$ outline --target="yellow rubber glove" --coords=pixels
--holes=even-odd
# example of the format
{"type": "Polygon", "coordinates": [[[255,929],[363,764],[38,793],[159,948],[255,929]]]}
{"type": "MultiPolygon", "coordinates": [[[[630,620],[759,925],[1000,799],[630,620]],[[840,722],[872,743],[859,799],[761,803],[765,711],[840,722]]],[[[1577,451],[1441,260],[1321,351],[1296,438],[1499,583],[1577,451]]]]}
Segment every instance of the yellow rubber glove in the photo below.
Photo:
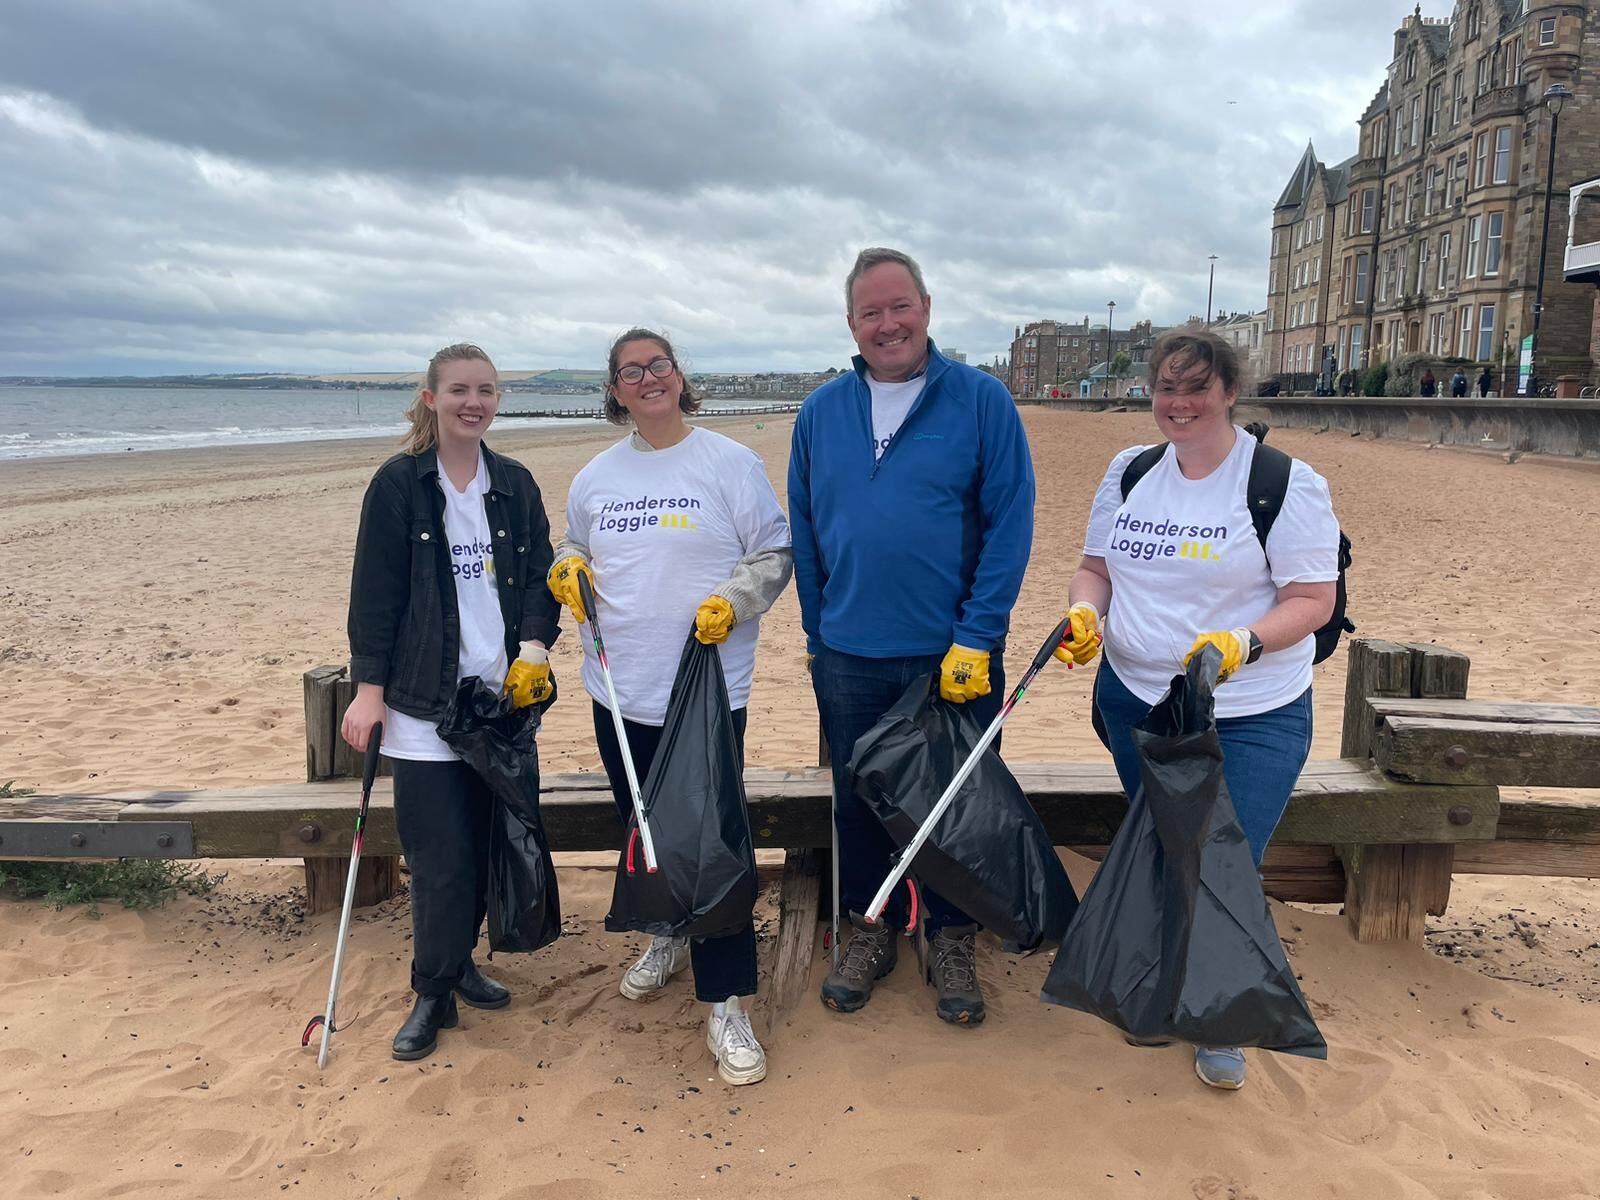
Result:
{"type": "Polygon", "coordinates": [[[514,707],[519,709],[548,700],[553,690],[547,651],[543,646],[528,642],[523,642],[518,657],[509,667],[502,694],[512,696],[514,707]]]}
{"type": "Polygon", "coordinates": [[[1053,652],[1053,656],[1071,669],[1074,665],[1087,665],[1099,653],[1102,637],[1099,631],[1099,614],[1095,606],[1087,602],[1080,602],[1068,609],[1065,615],[1070,623],[1066,636],[1053,652]]]}
{"type": "Polygon", "coordinates": [[[1222,663],[1218,672],[1217,683],[1222,684],[1245,662],[1249,648],[1249,628],[1241,628],[1231,631],[1217,631],[1201,633],[1183,659],[1185,667],[1206,645],[1214,645],[1222,654],[1222,663]]]}
{"type": "Polygon", "coordinates": [[[989,676],[990,652],[972,649],[954,643],[941,662],[940,694],[943,699],[955,703],[962,703],[989,694],[991,688],[989,676]]]}
{"type": "Polygon", "coordinates": [[[579,624],[585,623],[588,618],[582,603],[578,580],[580,574],[588,576],[590,587],[594,587],[594,578],[592,570],[582,557],[573,554],[553,564],[547,576],[548,588],[557,601],[567,607],[579,624]]]}
{"type": "Polygon", "coordinates": [[[736,620],[732,605],[725,597],[713,595],[707,598],[696,610],[695,638],[703,644],[713,645],[725,642],[736,620]]]}

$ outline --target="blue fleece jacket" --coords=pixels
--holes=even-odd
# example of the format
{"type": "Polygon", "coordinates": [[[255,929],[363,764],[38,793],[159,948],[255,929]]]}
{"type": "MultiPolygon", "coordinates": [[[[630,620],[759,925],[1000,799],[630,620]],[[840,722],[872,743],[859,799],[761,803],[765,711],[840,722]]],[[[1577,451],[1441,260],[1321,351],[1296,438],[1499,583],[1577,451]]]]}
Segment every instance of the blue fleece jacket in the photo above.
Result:
{"type": "Polygon", "coordinates": [[[1013,400],[999,379],[941,356],[931,341],[926,386],[876,464],[865,360],[856,356],[853,371],[827,383],[808,397],[796,419],[789,467],[788,492],[796,579],[808,649],[813,654],[822,646],[873,659],[944,653],[953,643],[984,651],[1002,647],[1031,549],[1035,485],[1027,439],[1013,400]]]}

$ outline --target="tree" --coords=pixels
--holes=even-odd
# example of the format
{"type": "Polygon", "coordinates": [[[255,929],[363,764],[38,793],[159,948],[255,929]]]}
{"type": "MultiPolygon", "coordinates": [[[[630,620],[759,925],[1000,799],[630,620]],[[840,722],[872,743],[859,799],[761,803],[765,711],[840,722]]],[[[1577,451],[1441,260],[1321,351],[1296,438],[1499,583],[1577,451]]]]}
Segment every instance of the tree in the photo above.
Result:
{"type": "Polygon", "coordinates": [[[1110,362],[1109,374],[1112,379],[1118,381],[1126,379],[1131,373],[1132,362],[1131,357],[1126,351],[1118,351],[1110,362]]]}

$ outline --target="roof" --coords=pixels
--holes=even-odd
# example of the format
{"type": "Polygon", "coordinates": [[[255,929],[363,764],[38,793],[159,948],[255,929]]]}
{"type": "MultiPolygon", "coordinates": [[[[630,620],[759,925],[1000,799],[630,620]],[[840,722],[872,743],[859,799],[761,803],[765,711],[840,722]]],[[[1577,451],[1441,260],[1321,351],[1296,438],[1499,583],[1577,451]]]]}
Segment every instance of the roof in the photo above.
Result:
{"type": "Polygon", "coordinates": [[[1289,181],[1276,203],[1275,208],[1293,207],[1303,204],[1308,194],[1313,176],[1320,168],[1312,142],[1308,142],[1306,149],[1293,171],[1289,181]]]}
{"type": "Polygon", "coordinates": [[[1380,113],[1387,112],[1389,105],[1388,84],[1387,79],[1379,88],[1373,99],[1361,116],[1360,123],[1364,124],[1380,113]]]}

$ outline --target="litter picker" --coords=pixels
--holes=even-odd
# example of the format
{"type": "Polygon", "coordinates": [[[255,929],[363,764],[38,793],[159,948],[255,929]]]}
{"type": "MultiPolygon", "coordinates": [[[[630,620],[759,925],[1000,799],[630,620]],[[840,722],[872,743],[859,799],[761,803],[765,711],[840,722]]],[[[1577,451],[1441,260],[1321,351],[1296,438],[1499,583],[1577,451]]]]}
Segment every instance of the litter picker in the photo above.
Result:
{"type": "Polygon", "coordinates": [[[365,821],[368,813],[371,792],[378,765],[383,726],[379,721],[371,729],[364,759],[361,799],[352,840],[351,855],[342,912],[335,949],[332,975],[325,1012],[312,1018],[303,1033],[302,1046],[308,1045],[313,1032],[320,1022],[322,1031],[317,1063],[319,1071],[326,1065],[331,1036],[336,1030],[335,1018],[336,1000],[342,970],[343,958],[352,912],[363,842],[365,821]]]}
{"type": "Polygon", "coordinates": [[[654,847],[642,803],[640,786],[632,759],[620,706],[598,622],[595,599],[587,571],[578,571],[578,582],[580,598],[586,613],[597,659],[601,668],[614,725],[632,801],[639,838],[643,847],[647,873],[656,874],[658,867],[654,847]]]}
{"type": "Polygon", "coordinates": [[[878,921],[895,888],[911,866],[916,856],[956,797],[965,782],[1035,677],[1050,660],[1054,651],[1070,634],[1070,619],[1064,618],[1041,647],[1011,694],[964,761],[910,842],[900,853],[894,866],[874,897],[864,917],[870,922],[878,921]]]}

